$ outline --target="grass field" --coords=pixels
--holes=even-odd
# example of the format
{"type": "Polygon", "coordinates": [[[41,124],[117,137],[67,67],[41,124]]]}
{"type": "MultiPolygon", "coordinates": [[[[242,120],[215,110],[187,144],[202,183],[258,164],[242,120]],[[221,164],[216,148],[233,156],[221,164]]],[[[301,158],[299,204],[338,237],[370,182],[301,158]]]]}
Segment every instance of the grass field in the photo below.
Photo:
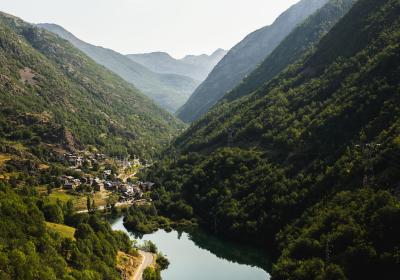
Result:
{"type": "MultiPolygon", "coordinates": [[[[106,200],[109,194],[109,192],[105,191],[101,193],[99,192],[95,193],[93,198],[96,206],[97,207],[106,205],[106,200]]],[[[87,199],[86,196],[82,196],[75,200],[74,203],[75,209],[80,210],[84,210],[87,208],[86,203],[87,203],[87,199]]]]}
{"type": "Polygon", "coordinates": [[[3,154],[0,154],[0,166],[1,166],[7,161],[11,159],[11,157],[7,155],[3,154]]]}
{"type": "Polygon", "coordinates": [[[12,177],[18,178],[16,177],[20,176],[18,175],[22,173],[18,172],[10,172],[8,173],[1,173],[0,175],[0,179],[3,179],[8,180],[12,177]]]}
{"type": "Polygon", "coordinates": [[[50,166],[46,164],[41,163],[41,165],[40,163],[38,168],[41,170],[45,170],[50,168],[50,166]]]}
{"type": "Polygon", "coordinates": [[[126,279],[135,279],[133,278],[135,274],[135,273],[139,266],[141,262],[143,257],[139,254],[135,255],[137,256],[127,254],[123,252],[119,251],[118,250],[117,257],[117,269],[123,273],[126,277],[126,279]]]}
{"type": "Polygon", "coordinates": [[[63,237],[65,238],[69,238],[75,240],[74,236],[76,229],[72,227],[67,226],[60,224],[58,224],[47,222],[46,221],[46,225],[49,230],[54,231],[58,233],[63,237]]]}
{"type": "Polygon", "coordinates": [[[74,203],[75,205],[75,200],[78,200],[80,197],[68,194],[67,192],[61,189],[56,189],[58,190],[53,190],[49,197],[50,201],[55,202],[58,200],[59,200],[65,203],[69,201],[70,200],[72,200],[74,203]]]}
{"type": "MultiPolygon", "coordinates": [[[[59,200],[65,203],[69,201],[70,200],[72,200],[75,209],[79,211],[80,210],[84,210],[87,208],[86,203],[87,203],[87,199],[85,195],[74,195],[68,194],[65,190],[61,189],[56,189],[58,190],[53,190],[49,197],[50,201],[55,202],[59,200]]],[[[109,194],[110,193],[106,191],[102,192],[102,193],[98,192],[94,194],[94,200],[96,207],[103,206],[107,205],[106,204],[106,200],[109,194]]]]}

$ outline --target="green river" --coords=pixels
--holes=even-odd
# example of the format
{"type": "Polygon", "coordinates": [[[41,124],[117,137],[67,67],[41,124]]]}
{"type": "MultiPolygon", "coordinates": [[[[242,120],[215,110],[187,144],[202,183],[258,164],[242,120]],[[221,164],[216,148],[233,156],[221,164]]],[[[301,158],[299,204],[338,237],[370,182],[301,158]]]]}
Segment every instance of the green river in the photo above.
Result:
{"type": "Polygon", "coordinates": [[[151,234],[141,235],[128,232],[123,224],[123,217],[111,222],[113,230],[121,230],[129,234],[132,239],[136,239],[139,243],[145,240],[149,240],[156,244],[159,250],[166,255],[170,262],[170,265],[167,270],[162,271],[162,276],[163,280],[265,280],[269,279],[268,269],[268,258],[263,252],[251,247],[241,245],[234,243],[223,241],[200,230],[196,230],[190,233],[174,231],[168,232],[161,230],[151,234]]]}

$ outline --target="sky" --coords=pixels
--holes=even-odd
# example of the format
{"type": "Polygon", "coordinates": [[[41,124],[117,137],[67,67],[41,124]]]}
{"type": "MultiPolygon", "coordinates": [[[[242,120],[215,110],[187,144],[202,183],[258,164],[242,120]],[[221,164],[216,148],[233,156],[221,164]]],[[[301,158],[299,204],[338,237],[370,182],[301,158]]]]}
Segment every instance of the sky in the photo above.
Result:
{"type": "Polygon", "coordinates": [[[156,51],[166,51],[176,58],[180,58],[188,54],[196,54],[211,53],[218,48],[229,49],[239,42],[248,34],[257,29],[270,24],[284,11],[300,0],[0,0],[0,10],[19,17],[31,23],[55,23],[62,26],[82,40],[92,44],[109,48],[124,54],[137,53],[144,53],[156,51]]]}

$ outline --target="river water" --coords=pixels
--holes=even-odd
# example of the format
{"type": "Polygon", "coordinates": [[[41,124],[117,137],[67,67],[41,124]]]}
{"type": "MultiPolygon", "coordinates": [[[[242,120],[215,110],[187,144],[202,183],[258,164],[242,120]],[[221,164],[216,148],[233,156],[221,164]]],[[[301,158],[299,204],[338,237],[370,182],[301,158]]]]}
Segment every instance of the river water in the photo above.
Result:
{"type": "Polygon", "coordinates": [[[151,234],[141,235],[134,234],[127,231],[123,224],[123,218],[121,217],[111,223],[114,230],[120,230],[126,232],[132,239],[136,239],[139,244],[145,240],[149,240],[156,244],[158,248],[170,261],[170,265],[167,270],[162,271],[162,276],[163,280],[265,280],[269,279],[268,268],[268,260],[266,255],[254,248],[220,240],[200,230],[196,230],[190,233],[174,231],[168,232],[161,230],[151,234]]]}

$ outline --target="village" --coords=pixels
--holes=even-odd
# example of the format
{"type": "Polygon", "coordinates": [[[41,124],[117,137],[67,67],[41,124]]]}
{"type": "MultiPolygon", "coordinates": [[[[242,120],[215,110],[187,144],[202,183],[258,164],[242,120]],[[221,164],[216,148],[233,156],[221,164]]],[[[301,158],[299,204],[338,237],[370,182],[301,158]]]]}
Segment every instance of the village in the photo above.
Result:
{"type": "MultiPolygon", "coordinates": [[[[110,158],[103,154],[97,153],[94,154],[86,152],[77,152],[75,153],[67,153],[63,155],[63,163],[68,166],[69,170],[71,171],[69,175],[61,175],[59,179],[62,185],[62,189],[68,194],[77,196],[88,195],[96,195],[103,198],[103,204],[111,196],[116,198],[115,204],[124,205],[130,205],[137,201],[150,201],[152,200],[144,195],[153,189],[154,183],[137,181],[134,177],[139,170],[145,166],[137,157],[131,159],[120,159],[110,158]]],[[[106,205],[97,205],[104,209],[106,205]]]]}

